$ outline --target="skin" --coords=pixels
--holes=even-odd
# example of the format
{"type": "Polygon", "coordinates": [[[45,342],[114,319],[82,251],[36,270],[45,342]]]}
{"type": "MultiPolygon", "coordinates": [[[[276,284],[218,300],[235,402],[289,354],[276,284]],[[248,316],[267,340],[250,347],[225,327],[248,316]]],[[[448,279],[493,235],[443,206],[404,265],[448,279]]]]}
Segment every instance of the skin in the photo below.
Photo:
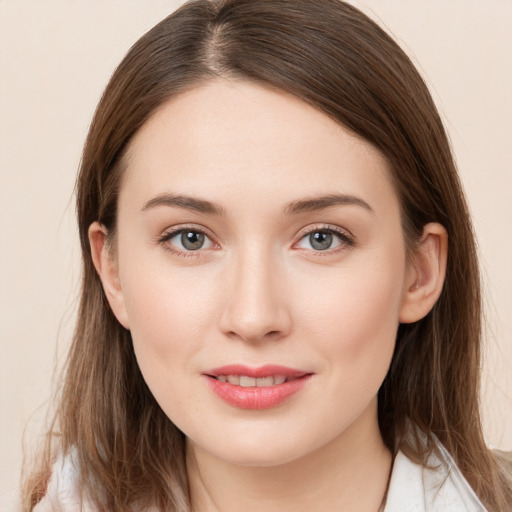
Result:
{"type": "Polygon", "coordinates": [[[194,509],[202,511],[352,510],[376,512],[382,502],[390,471],[391,455],[382,442],[377,421],[377,392],[389,368],[399,322],[414,322],[428,313],[442,291],[448,236],[439,224],[427,224],[417,253],[407,259],[398,199],[391,183],[387,161],[379,151],[318,111],[292,96],[249,83],[217,80],[170,99],[139,131],[130,144],[119,199],[116,251],[108,250],[105,227],[95,222],[89,232],[93,257],[108,299],[119,321],[131,331],[136,356],[147,384],[165,413],[187,435],[187,461],[194,509]],[[276,407],[259,411],[234,408],[212,393],[202,374],[210,368],[236,363],[254,367],[276,363],[314,374],[301,391],[276,407]],[[335,194],[349,196],[348,204],[290,212],[290,204],[335,194]],[[180,247],[180,235],[168,235],[180,227],[207,233],[204,246],[194,252],[180,247]],[[212,202],[219,211],[198,211],[184,204],[161,204],[162,195],[191,197],[212,202]],[[309,233],[335,229],[332,247],[321,251],[311,245],[309,233]]]}

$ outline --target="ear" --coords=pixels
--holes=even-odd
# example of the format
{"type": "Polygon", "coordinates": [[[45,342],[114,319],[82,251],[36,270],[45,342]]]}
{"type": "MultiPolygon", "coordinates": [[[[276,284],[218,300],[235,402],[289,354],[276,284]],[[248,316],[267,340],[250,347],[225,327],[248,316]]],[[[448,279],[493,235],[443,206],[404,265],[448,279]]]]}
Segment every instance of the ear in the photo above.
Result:
{"type": "Polygon", "coordinates": [[[129,323],[119,277],[117,260],[107,242],[108,231],[104,226],[97,222],[93,222],[89,227],[88,234],[93,263],[102,283],[105,294],[111,308],[114,314],[123,327],[129,330],[129,323]]]}
{"type": "Polygon", "coordinates": [[[413,323],[425,317],[430,311],[440,296],[444,283],[446,270],[448,246],[448,235],[445,228],[441,224],[435,223],[425,225],[419,245],[411,256],[406,273],[405,283],[399,319],[401,323],[413,323]]]}

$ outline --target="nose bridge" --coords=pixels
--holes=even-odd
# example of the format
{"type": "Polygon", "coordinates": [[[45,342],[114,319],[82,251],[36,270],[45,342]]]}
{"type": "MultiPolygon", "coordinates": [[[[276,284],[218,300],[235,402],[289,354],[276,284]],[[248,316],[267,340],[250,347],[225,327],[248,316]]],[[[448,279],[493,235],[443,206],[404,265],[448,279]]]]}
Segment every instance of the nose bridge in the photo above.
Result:
{"type": "Polygon", "coordinates": [[[228,301],[224,312],[222,329],[226,334],[237,337],[246,341],[256,341],[270,338],[275,339],[285,336],[290,330],[290,314],[283,287],[283,278],[278,259],[270,247],[254,242],[240,248],[231,262],[231,266],[228,271],[231,275],[229,280],[230,290],[228,294],[228,301]]]}

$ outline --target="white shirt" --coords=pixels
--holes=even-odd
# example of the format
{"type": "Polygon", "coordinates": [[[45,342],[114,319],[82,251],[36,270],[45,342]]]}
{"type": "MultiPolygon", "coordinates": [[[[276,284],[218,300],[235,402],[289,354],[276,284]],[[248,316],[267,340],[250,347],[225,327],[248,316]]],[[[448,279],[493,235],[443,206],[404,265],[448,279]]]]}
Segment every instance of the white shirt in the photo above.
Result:
{"type": "Polygon", "coordinates": [[[442,459],[432,455],[428,460],[428,467],[416,464],[406,457],[402,452],[398,452],[395,459],[384,512],[486,512],[485,508],[456,465],[451,456],[442,445],[439,445],[442,459]]]}
{"type": "MultiPolygon", "coordinates": [[[[438,458],[433,455],[428,459],[428,464],[432,469],[414,463],[401,452],[396,455],[394,463],[384,512],[486,512],[484,507],[455,464],[448,452],[440,445],[442,459],[438,458]]],[[[78,474],[73,453],[66,457],[58,459],[55,464],[45,497],[34,507],[34,512],[98,512],[86,499],[80,506],[80,494],[78,486],[78,474]]]]}

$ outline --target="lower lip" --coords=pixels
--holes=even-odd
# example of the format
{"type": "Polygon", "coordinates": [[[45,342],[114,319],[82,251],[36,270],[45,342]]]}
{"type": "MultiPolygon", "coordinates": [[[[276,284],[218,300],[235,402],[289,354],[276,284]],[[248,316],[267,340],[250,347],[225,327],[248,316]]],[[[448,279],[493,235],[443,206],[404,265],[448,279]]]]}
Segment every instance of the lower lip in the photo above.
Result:
{"type": "Polygon", "coordinates": [[[210,376],[206,376],[209,385],[213,392],[230,405],[242,409],[261,410],[276,407],[301,390],[312,375],[308,374],[281,384],[267,387],[244,387],[222,382],[210,376]]]}

